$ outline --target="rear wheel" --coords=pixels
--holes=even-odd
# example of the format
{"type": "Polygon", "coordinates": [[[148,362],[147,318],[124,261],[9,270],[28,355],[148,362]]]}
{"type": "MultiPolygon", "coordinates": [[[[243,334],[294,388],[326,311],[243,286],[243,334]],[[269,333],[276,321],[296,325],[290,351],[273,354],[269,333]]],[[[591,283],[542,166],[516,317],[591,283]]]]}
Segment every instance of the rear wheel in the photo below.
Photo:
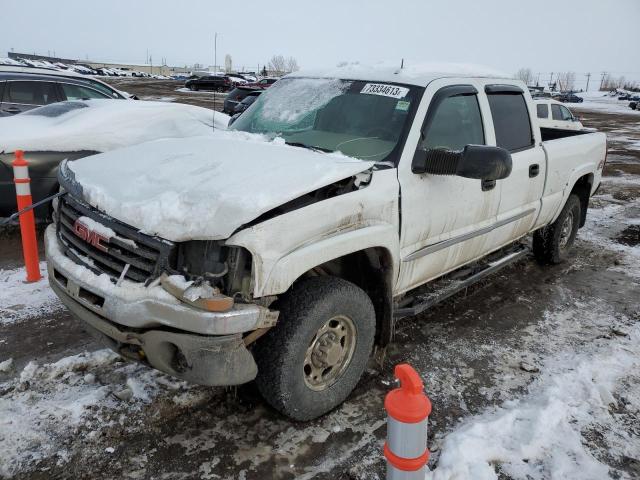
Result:
{"type": "Polygon", "coordinates": [[[257,344],[254,351],[259,370],[256,383],[264,399],[280,412],[296,420],[311,420],[329,411],[344,401],[356,385],[365,368],[372,349],[375,332],[375,313],[371,300],[365,292],[350,282],[334,277],[314,277],[297,282],[278,304],[280,314],[277,326],[272,329],[257,344]]]}
{"type": "Polygon", "coordinates": [[[569,197],[562,211],[554,223],[535,232],[533,238],[533,251],[536,258],[541,264],[557,264],[566,260],[569,252],[574,242],[579,227],[581,216],[581,205],[579,197],[573,193],[569,197]]]}

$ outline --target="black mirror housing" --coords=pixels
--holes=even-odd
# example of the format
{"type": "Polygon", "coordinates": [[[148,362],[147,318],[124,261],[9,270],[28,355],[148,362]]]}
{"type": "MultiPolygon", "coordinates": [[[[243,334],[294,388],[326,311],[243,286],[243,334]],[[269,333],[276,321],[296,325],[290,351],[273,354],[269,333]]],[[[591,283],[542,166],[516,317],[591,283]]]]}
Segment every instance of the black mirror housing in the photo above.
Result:
{"type": "Polygon", "coordinates": [[[421,174],[426,173],[437,175],[454,175],[466,178],[485,180],[497,180],[506,178],[510,175],[512,168],[512,159],[510,154],[507,150],[500,147],[481,145],[468,145],[461,151],[455,151],[444,149],[417,150],[412,162],[412,169],[413,173],[421,174]]]}

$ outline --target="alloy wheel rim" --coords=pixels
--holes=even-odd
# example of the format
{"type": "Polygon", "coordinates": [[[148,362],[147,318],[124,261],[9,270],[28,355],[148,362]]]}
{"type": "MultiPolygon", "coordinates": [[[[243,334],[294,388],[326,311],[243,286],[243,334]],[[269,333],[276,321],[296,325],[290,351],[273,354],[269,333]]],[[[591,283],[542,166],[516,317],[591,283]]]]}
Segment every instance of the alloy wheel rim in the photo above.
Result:
{"type": "Polygon", "coordinates": [[[569,213],[563,222],[561,228],[559,243],[560,248],[562,249],[566,248],[569,242],[573,228],[574,218],[573,212],[569,212],[569,213]]]}
{"type": "Polygon", "coordinates": [[[310,343],[305,355],[303,370],[305,384],[314,391],[322,391],[334,384],[342,375],[350,363],[352,359],[356,344],[356,330],[355,325],[349,317],[342,315],[338,315],[328,320],[316,333],[310,343]]]}

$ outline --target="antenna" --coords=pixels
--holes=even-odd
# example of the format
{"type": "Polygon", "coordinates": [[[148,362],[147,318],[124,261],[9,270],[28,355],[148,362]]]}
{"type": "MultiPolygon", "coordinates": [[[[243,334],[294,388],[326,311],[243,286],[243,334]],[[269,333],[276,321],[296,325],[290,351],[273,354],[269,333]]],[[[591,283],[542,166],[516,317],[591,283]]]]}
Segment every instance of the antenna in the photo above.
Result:
{"type": "Polygon", "coordinates": [[[401,60],[401,64],[400,68],[403,69],[404,61],[403,57],[401,60]]]}

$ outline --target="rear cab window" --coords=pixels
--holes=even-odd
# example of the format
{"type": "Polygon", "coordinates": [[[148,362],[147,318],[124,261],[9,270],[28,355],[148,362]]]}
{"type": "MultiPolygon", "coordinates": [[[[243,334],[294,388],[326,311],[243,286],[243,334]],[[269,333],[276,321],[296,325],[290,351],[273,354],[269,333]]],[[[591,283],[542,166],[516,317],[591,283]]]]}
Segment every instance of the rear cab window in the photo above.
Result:
{"type": "Polygon", "coordinates": [[[497,146],[504,148],[513,153],[530,148],[534,145],[534,137],[529,114],[523,90],[513,85],[486,85],[485,90],[489,103],[494,126],[497,146]]]}
{"type": "Polygon", "coordinates": [[[538,104],[536,105],[537,113],[537,117],[543,119],[548,119],[549,114],[549,110],[548,106],[545,102],[544,104],[538,104]]]}

